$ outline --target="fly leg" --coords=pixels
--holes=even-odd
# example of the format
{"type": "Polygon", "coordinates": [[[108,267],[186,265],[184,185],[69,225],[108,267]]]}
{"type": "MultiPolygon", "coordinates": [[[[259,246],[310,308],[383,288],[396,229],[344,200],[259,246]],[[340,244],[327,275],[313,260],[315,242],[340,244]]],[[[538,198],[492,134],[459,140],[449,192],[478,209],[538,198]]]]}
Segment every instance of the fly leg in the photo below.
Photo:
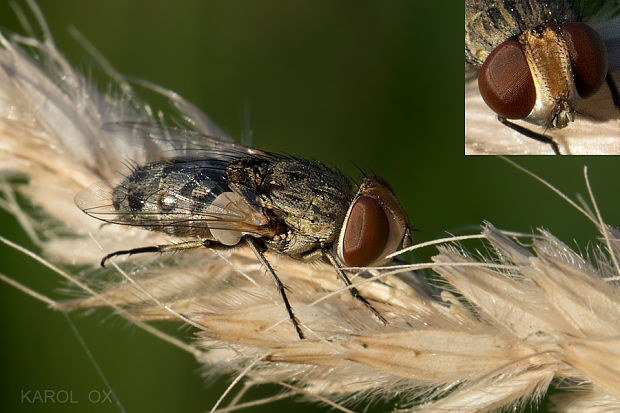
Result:
{"type": "Polygon", "coordinates": [[[538,141],[550,145],[555,155],[561,155],[558,145],[554,140],[542,134],[537,133],[526,128],[509,121],[505,118],[498,116],[499,121],[506,126],[527,137],[538,141]]]}
{"type": "Polygon", "coordinates": [[[606,77],[606,81],[615,107],[619,110],[620,110],[620,93],[617,86],[612,77],[610,72],[608,72],[606,77]]]}
{"type": "Polygon", "coordinates": [[[192,241],[181,243],[140,247],[127,250],[121,250],[110,253],[103,257],[100,264],[104,268],[106,263],[110,258],[123,255],[132,255],[144,253],[154,253],[158,252],[161,253],[171,251],[183,250],[203,247],[212,248],[223,247],[222,245],[216,242],[208,240],[202,241],[192,241]]]}
{"type": "Polygon", "coordinates": [[[257,257],[263,266],[265,267],[272,277],[276,285],[276,287],[282,298],[284,302],[286,310],[293,325],[300,339],[304,339],[305,338],[298,321],[292,310],[292,308],[289,302],[285,292],[286,288],[278,277],[275,272],[258,247],[255,242],[255,241],[248,237],[244,237],[245,240],[257,257]]]}
{"type": "Polygon", "coordinates": [[[363,297],[355,287],[351,287],[352,283],[351,282],[345,273],[341,268],[331,253],[332,252],[324,251],[324,254],[328,259],[337,272],[339,277],[349,289],[352,296],[363,303],[373,314],[379,321],[385,325],[387,325],[387,322],[383,316],[363,297]]]}

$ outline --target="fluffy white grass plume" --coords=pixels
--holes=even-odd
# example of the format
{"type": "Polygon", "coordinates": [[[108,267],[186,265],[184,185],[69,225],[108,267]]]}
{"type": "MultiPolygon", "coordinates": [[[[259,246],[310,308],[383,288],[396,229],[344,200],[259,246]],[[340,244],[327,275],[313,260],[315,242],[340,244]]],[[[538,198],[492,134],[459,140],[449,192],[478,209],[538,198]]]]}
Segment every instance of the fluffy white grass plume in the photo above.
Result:
{"type": "MultiPolygon", "coordinates": [[[[350,297],[329,265],[300,263],[274,253],[266,255],[290,290],[289,297],[308,339],[298,339],[272,283],[252,253],[242,248],[221,252],[199,249],[173,255],[132,257],[107,270],[99,267],[101,256],[115,250],[175,241],[158,233],[117,225],[103,225],[74,206],[75,194],[99,181],[114,186],[127,161],[143,163],[204,135],[219,133],[205,115],[175,94],[160,89],[178,109],[184,125],[194,131],[180,134],[165,126],[163,118],[138,99],[133,89],[102,61],[116,83],[115,92],[100,93],[62,57],[46,29],[43,41],[4,34],[0,41],[0,171],[4,180],[2,206],[15,214],[47,259],[69,270],[54,267],[58,274],[70,280],[82,294],[80,298],[59,302],[37,295],[59,311],[111,307],[128,320],[159,335],[146,321],[167,320],[191,324],[196,336],[186,342],[160,333],[161,337],[193,353],[208,370],[236,370],[247,385],[278,382],[292,396],[303,396],[347,412],[346,402],[398,397],[401,408],[423,411],[491,411],[539,400],[552,383],[574,388],[555,400],[558,411],[575,411],[575,405],[599,412],[620,409],[620,291],[616,281],[620,248],[616,233],[594,213],[582,210],[601,231],[603,242],[590,262],[546,232],[533,236],[529,247],[523,247],[513,236],[486,224],[480,235],[488,250],[485,255],[471,256],[456,244],[445,244],[431,263],[370,269],[370,277],[354,277],[354,283],[388,321],[387,327],[378,323],[364,307],[350,297]],[[433,268],[439,287],[430,287],[411,270],[433,268]],[[16,202],[15,191],[30,200],[37,209],[23,208],[16,202]],[[137,128],[117,127],[123,123],[149,125],[152,134],[143,134],[137,128]],[[76,265],[91,269],[77,274],[76,265]]],[[[1,278],[31,294],[36,294],[11,279],[1,278]]],[[[225,411],[243,407],[243,403],[232,403],[225,411]]]]}
{"type": "MultiPolygon", "coordinates": [[[[620,155],[620,114],[613,101],[606,82],[600,91],[583,103],[582,107],[577,108],[578,116],[564,129],[550,130],[523,122],[517,123],[539,133],[543,133],[557,141],[561,154],[576,155],[620,155]]],[[[465,154],[470,155],[503,154],[508,155],[554,154],[550,145],[529,138],[501,124],[497,119],[497,115],[486,105],[479,92],[477,78],[470,75],[465,81],[465,154]]],[[[620,16],[605,22],[598,20],[591,22],[601,35],[604,40],[608,50],[610,70],[616,85],[620,85],[620,16]]]]}

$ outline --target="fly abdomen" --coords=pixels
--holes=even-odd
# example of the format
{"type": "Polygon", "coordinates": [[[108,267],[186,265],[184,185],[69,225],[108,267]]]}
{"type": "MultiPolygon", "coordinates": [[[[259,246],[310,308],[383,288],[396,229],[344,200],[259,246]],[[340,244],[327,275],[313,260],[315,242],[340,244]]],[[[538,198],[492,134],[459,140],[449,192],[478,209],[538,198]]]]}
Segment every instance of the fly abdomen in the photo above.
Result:
{"type": "Polygon", "coordinates": [[[229,189],[223,179],[226,162],[221,160],[177,160],[148,164],[139,168],[130,175],[113,190],[113,205],[118,215],[119,220],[129,225],[142,226],[150,230],[159,231],[178,236],[196,236],[204,238],[210,238],[208,209],[217,197],[229,189]]]}

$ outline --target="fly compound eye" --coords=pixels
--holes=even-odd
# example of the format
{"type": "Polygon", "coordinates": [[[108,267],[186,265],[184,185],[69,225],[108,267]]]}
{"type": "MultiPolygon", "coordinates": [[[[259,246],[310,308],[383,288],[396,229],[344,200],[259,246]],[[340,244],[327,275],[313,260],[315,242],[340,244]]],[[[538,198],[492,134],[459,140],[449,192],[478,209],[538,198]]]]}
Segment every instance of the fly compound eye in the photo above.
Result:
{"type": "Polygon", "coordinates": [[[350,205],[340,232],[338,241],[335,245],[337,254],[341,262],[348,266],[366,267],[382,265],[390,260],[388,256],[396,251],[402,242],[408,242],[410,233],[408,219],[391,188],[384,180],[376,176],[368,176],[362,181],[355,199],[350,205]]]}
{"type": "Polygon", "coordinates": [[[575,85],[579,94],[582,98],[586,98],[594,94],[601,86],[608,71],[608,59],[606,47],[603,41],[596,31],[584,23],[574,22],[570,22],[562,24],[562,33],[567,44],[573,71],[575,85]]]}
{"type": "Polygon", "coordinates": [[[342,238],[341,247],[341,257],[347,266],[358,267],[367,266],[376,261],[384,250],[389,238],[390,226],[386,214],[381,206],[375,199],[365,196],[361,196],[354,203],[351,208],[343,227],[344,234],[342,238]]]}
{"type": "Polygon", "coordinates": [[[536,92],[534,82],[523,49],[518,41],[512,39],[504,42],[497,46],[487,58],[481,68],[478,79],[478,84],[481,95],[488,106],[500,116],[509,119],[522,119],[527,117],[534,107],[536,99],[536,92]]]}

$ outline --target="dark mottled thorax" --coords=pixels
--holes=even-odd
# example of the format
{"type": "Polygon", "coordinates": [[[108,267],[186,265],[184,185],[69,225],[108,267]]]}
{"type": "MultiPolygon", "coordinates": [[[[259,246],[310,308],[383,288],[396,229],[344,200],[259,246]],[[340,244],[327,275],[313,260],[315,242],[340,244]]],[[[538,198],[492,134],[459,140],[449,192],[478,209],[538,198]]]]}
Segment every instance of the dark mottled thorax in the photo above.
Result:
{"type": "Polygon", "coordinates": [[[229,184],[240,192],[255,193],[264,211],[282,224],[282,231],[271,239],[265,241],[267,247],[298,258],[308,252],[332,243],[337,236],[353,196],[349,182],[345,177],[323,165],[304,160],[281,157],[266,159],[249,157],[236,160],[229,165],[226,175],[229,184]]]}

